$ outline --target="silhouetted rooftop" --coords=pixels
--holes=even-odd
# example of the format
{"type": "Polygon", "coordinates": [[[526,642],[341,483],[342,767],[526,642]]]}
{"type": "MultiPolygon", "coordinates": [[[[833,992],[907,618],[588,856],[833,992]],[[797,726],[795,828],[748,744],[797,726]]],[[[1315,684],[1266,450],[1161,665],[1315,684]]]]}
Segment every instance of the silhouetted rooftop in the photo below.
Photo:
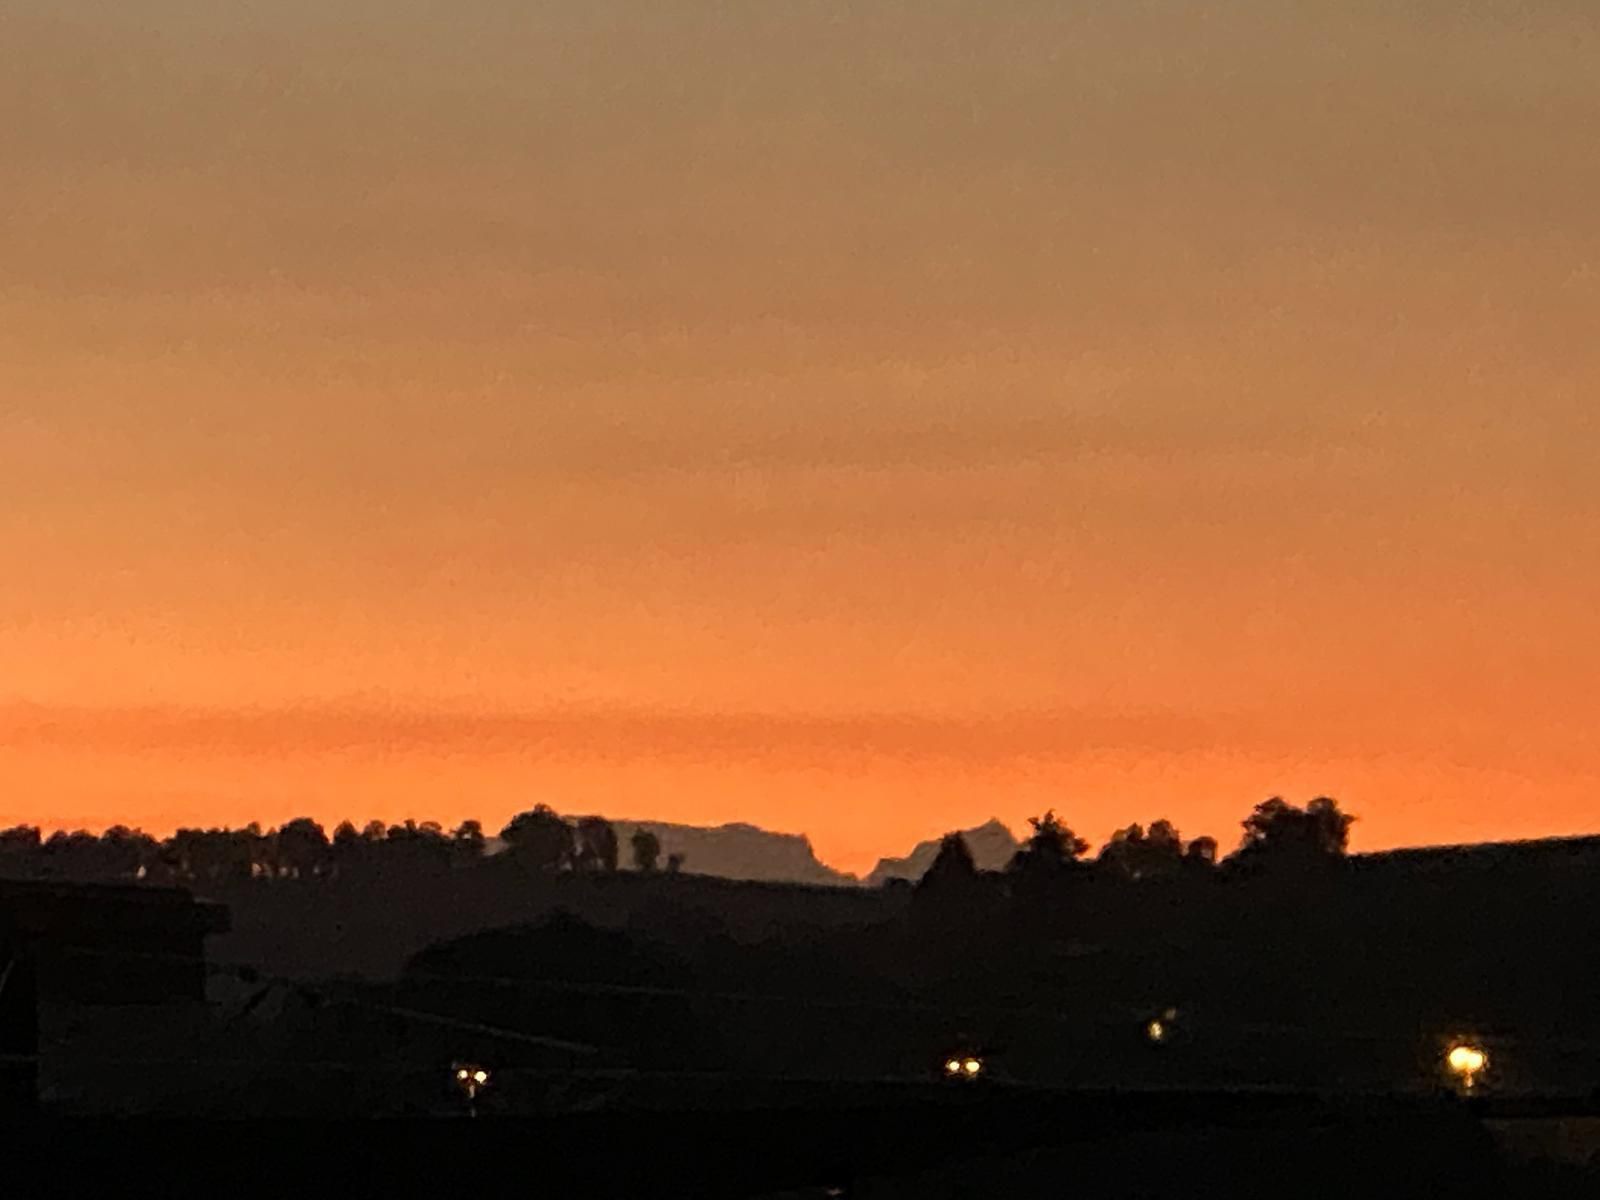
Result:
{"type": "Polygon", "coordinates": [[[111,930],[146,928],[154,924],[204,935],[228,932],[231,924],[227,907],[195,898],[189,891],[178,888],[40,881],[0,880],[0,922],[26,934],[68,938],[76,930],[93,928],[100,936],[111,930]]]}

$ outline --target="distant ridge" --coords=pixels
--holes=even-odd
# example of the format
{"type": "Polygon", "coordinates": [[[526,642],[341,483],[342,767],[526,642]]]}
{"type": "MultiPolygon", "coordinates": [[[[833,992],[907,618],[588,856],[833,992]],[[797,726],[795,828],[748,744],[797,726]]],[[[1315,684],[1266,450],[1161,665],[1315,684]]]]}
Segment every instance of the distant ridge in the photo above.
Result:
{"type": "MultiPolygon", "coordinates": [[[[1007,865],[1021,846],[1008,827],[995,817],[983,825],[961,832],[980,870],[998,870],[1007,865]]],[[[906,858],[883,858],[863,882],[870,887],[880,886],[891,879],[918,881],[929,869],[936,858],[942,839],[937,838],[920,843],[906,858]]]]}
{"type": "Polygon", "coordinates": [[[857,876],[834,870],[819,860],[807,835],[772,832],[742,822],[713,827],[703,827],[655,821],[612,820],[621,846],[622,865],[632,867],[630,840],[639,828],[651,831],[660,839],[663,865],[670,855],[683,854],[685,872],[747,881],[797,883],[830,886],[858,886],[857,876]]]}

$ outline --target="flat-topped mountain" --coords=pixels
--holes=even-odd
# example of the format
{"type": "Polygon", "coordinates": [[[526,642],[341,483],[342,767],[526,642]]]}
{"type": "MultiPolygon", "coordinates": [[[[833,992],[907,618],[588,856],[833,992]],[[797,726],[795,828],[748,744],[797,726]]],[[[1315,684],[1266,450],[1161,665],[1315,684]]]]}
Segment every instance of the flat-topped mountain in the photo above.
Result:
{"type": "Polygon", "coordinates": [[[617,820],[612,822],[621,844],[623,865],[631,865],[630,839],[641,827],[654,833],[661,840],[661,863],[676,854],[684,855],[684,871],[736,880],[850,886],[858,883],[857,877],[832,869],[819,860],[806,835],[772,832],[742,822],[709,828],[663,822],[617,820]]]}

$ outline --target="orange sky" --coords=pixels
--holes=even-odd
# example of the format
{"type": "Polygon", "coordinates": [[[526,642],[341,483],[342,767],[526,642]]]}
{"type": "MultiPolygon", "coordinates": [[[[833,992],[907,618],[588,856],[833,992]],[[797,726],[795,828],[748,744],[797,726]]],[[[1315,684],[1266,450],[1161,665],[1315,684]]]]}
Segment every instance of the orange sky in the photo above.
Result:
{"type": "Polygon", "coordinates": [[[739,819],[810,833],[826,860],[857,871],[946,828],[1057,807],[1088,837],[1161,815],[1228,842],[1263,796],[1333,793],[1360,815],[1359,845],[1600,830],[1600,553],[1600,152],[1600,10],[1586,0],[1407,0],[821,3],[229,0],[10,0],[0,113],[0,823],[273,823],[293,815],[500,820],[529,804],[700,822],[739,819]]]}

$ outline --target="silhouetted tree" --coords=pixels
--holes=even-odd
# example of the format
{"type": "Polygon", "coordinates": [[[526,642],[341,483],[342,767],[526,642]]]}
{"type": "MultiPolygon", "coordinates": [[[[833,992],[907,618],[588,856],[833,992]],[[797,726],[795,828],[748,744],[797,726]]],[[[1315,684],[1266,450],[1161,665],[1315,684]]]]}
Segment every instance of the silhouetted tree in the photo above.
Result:
{"type": "Polygon", "coordinates": [[[1307,806],[1307,814],[1317,826],[1319,844],[1330,852],[1342,855],[1347,852],[1349,832],[1356,819],[1353,815],[1343,813],[1333,798],[1324,796],[1315,798],[1307,806]]]}
{"type": "Polygon", "coordinates": [[[1170,822],[1163,819],[1153,823],[1147,831],[1137,823],[1115,832],[1102,850],[1097,861],[1103,867],[1128,879],[1135,880],[1173,876],[1181,867],[1184,850],[1182,841],[1176,829],[1170,822]]]}
{"type": "Polygon", "coordinates": [[[1114,831],[1095,860],[1101,867],[1132,878],[1137,878],[1140,865],[1139,860],[1145,837],[1143,826],[1137,822],[1128,827],[1114,831]]]}
{"type": "Polygon", "coordinates": [[[1282,860],[1304,862],[1326,861],[1342,857],[1347,849],[1349,829],[1355,818],[1342,812],[1335,800],[1325,797],[1315,798],[1304,810],[1277,797],[1273,797],[1259,805],[1243,823],[1245,837],[1236,857],[1245,862],[1282,860]]]}
{"type": "Polygon", "coordinates": [[[1215,867],[1218,854],[1217,840],[1207,835],[1191,840],[1184,852],[1184,863],[1187,868],[1208,869],[1215,867]]]}
{"type": "Polygon", "coordinates": [[[1152,823],[1148,830],[1146,839],[1147,843],[1160,857],[1180,858],[1184,848],[1182,839],[1177,829],[1169,820],[1162,818],[1152,823]]]}
{"type": "Polygon", "coordinates": [[[1030,820],[1033,832],[1012,859],[1007,870],[1010,894],[1029,921],[1042,921],[1062,897],[1061,890],[1076,874],[1076,862],[1088,848],[1088,844],[1057,818],[1053,811],[1030,820]]]}
{"type": "Polygon", "coordinates": [[[1032,833],[1012,861],[1011,871],[1049,871],[1063,868],[1081,857],[1090,847],[1057,817],[1053,810],[1040,817],[1030,818],[1032,833]]]}
{"type": "Polygon", "coordinates": [[[163,842],[162,852],[166,873],[172,878],[182,881],[192,881],[200,878],[194,850],[194,837],[199,831],[181,828],[163,842]]]}
{"type": "Polygon", "coordinates": [[[28,877],[37,873],[42,863],[42,836],[39,828],[32,826],[17,826],[0,831],[0,874],[12,877],[28,877]]]}
{"type": "Polygon", "coordinates": [[[969,887],[979,879],[979,873],[966,839],[958,831],[943,836],[936,857],[919,883],[919,890],[938,891],[958,890],[969,887]]]}
{"type": "Polygon", "coordinates": [[[508,852],[518,861],[541,870],[557,870],[569,864],[575,852],[574,832],[571,826],[548,806],[541,804],[531,810],[514,816],[499,835],[506,844],[508,852]]]}
{"type": "Polygon", "coordinates": [[[998,892],[992,894],[976,864],[966,839],[959,833],[950,833],[943,837],[933,863],[916,884],[912,897],[913,911],[925,917],[930,915],[947,931],[952,923],[976,919],[987,911],[989,899],[997,898],[998,892]]]}
{"type": "Polygon", "coordinates": [[[180,828],[167,843],[165,857],[170,867],[179,878],[200,882],[223,882],[250,878],[254,861],[252,839],[247,832],[222,829],[202,829],[180,828]]]}
{"type": "Polygon", "coordinates": [[[485,852],[485,838],[480,821],[469,819],[462,822],[451,835],[452,859],[457,865],[465,866],[474,864],[482,860],[485,852]]]}
{"type": "Polygon", "coordinates": [[[21,825],[0,830],[0,850],[20,849],[25,850],[36,850],[42,843],[41,830],[35,826],[21,825]]]}
{"type": "Polygon", "coordinates": [[[579,819],[575,832],[574,865],[581,870],[612,872],[617,871],[619,856],[619,843],[614,827],[603,817],[592,816],[579,819]]]}
{"type": "Polygon", "coordinates": [[[426,821],[420,823],[408,818],[403,824],[389,826],[384,845],[384,860],[390,869],[409,869],[440,868],[448,865],[452,857],[452,845],[438,822],[426,821]]]}
{"type": "Polygon", "coordinates": [[[46,874],[69,879],[94,879],[98,874],[99,845],[95,836],[83,830],[73,831],[56,830],[46,839],[42,847],[46,874]]]}
{"type": "Polygon", "coordinates": [[[325,859],[325,873],[330,876],[338,876],[359,866],[363,858],[363,841],[359,832],[351,821],[345,819],[336,826],[330,838],[325,859]]]}
{"type": "Polygon", "coordinates": [[[662,849],[661,843],[658,835],[648,829],[640,828],[635,831],[631,839],[632,856],[635,868],[641,872],[650,873],[657,870],[662,849]]]}
{"type": "Polygon", "coordinates": [[[272,873],[271,848],[259,822],[252,822],[240,829],[220,831],[230,846],[235,860],[243,864],[246,874],[252,877],[266,877],[272,873]]]}
{"type": "Polygon", "coordinates": [[[105,830],[100,839],[97,876],[101,878],[120,880],[144,879],[160,867],[160,845],[154,838],[140,830],[118,825],[105,830]]]}
{"type": "MultiPolygon", "coordinates": [[[[100,838],[86,831],[56,832],[42,842],[36,856],[37,868],[31,873],[84,881],[117,881],[143,879],[155,873],[159,877],[167,873],[162,859],[160,843],[143,832],[119,825],[109,828],[100,838]]],[[[28,834],[20,834],[13,843],[19,847],[28,839],[28,834]]]]}
{"type": "Polygon", "coordinates": [[[310,878],[324,873],[329,856],[329,842],[321,825],[309,818],[302,817],[291,820],[278,829],[273,838],[275,844],[277,864],[281,871],[295,878],[310,878]]]}

